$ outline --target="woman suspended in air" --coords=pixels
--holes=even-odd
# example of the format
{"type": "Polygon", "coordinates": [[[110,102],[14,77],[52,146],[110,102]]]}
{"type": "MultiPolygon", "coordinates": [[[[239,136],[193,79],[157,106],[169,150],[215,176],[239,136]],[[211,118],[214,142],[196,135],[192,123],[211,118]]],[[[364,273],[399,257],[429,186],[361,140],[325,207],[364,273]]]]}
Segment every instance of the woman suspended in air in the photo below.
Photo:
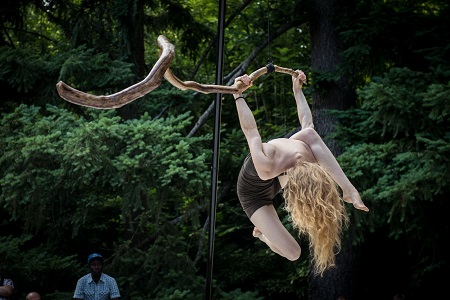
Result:
{"type": "Polygon", "coordinates": [[[254,226],[253,235],[268,245],[272,251],[292,261],[297,260],[302,252],[300,246],[280,221],[273,203],[274,198],[281,190],[285,199],[285,208],[290,215],[294,226],[300,233],[308,236],[313,259],[314,272],[319,275],[334,264],[336,251],[340,249],[342,231],[348,220],[342,200],[352,204],[356,209],[368,211],[357,190],[345,175],[334,156],[314,129],[311,111],[302,91],[302,84],[307,78],[302,71],[297,70],[292,78],[293,88],[301,130],[288,138],[278,138],[263,143],[254,117],[243,96],[243,92],[253,84],[248,75],[236,78],[235,82],[240,81],[245,83],[238,93],[233,94],[242,130],[247,140],[250,151],[242,166],[237,183],[237,191],[240,202],[245,212],[254,226]],[[342,189],[342,199],[341,197],[337,185],[342,189]]]}

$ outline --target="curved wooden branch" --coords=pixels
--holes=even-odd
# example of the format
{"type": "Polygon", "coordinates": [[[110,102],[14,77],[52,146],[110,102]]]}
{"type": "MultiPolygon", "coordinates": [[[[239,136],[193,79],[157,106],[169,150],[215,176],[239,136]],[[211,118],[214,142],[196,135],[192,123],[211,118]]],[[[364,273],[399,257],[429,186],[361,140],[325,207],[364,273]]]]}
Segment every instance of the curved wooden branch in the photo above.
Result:
{"type": "MultiPolygon", "coordinates": [[[[160,49],[158,60],[150,72],[145,79],[117,93],[108,96],[103,95],[97,96],[80,91],[73,88],[61,81],[57,83],[57,91],[62,98],[70,102],[78,105],[100,109],[118,108],[139,98],[152,91],[160,85],[163,77],[174,86],[182,90],[192,90],[206,94],[213,93],[232,94],[238,92],[241,87],[245,84],[239,81],[230,86],[212,85],[201,84],[193,81],[182,81],[175,76],[171,71],[169,67],[174,58],[175,50],[174,45],[170,43],[166,37],[160,35],[158,38],[158,45],[160,49]]],[[[262,67],[249,75],[252,81],[254,81],[268,72],[268,67],[262,67]]],[[[274,65],[272,71],[291,75],[295,75],[295,70],[284,68],[274,65]]]]}
{"type": "Polygon", "coordinates": [[[143,96],[156,88],[161,84],[164,74],[169,67],[175,55],[175,47],[170,43],[166,37],[160,35],[158,38],[158,46],[160,47],[159,58],[145,79],[117,93],[105,96],[103,95],[97,96],[80,91],[73,88],[61,81],[57,83],[57,91],[62,98],[68,101],[78,105],[100,109],[104,109],[117,108],[129,103],[143,96]]]}
{"type": "MultiPolygon", "coordinates": [[[[243,87],[244,83],[240,82],[240,81],[230,86],[214,85],[210,85],[200,84],[196,82],[192,81],[182,81],[175,76],[171,71],[169,67],[166,71],[164,76],[166,80],[176,87],[182,90],[192,90],[206,94],[213,93],[232,94],[237,93],[239,89],[243,87]]],[[[262,67],[249,75],[250,79],[254,81],[260,77],[268,72],[267,67],[262,67]]],[[[281,67],[274,65],[274,72],[288,74],[292,76],[296,74],[295,70],[281,67]]]]}

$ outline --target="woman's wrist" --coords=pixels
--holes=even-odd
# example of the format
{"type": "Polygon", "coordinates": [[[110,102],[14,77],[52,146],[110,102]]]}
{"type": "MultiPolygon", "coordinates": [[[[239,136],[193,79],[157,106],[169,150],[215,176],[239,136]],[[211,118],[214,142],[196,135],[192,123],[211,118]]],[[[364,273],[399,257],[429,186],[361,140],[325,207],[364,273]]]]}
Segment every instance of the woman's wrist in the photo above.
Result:
{"type": "Polygon", "coordinates": [[[299,85],[294,85],[293,87],[293,91],[294,93],[297,92],[297,91],[302,92],[302,84],[297,84],[299,85]]]}
{"type": "Polygon", "coordinates": [[[236,93],[238,94],[233,94],[235,100],[237,100],[239,98],[244,98],[243,94],[241,93],[236,93]]]}

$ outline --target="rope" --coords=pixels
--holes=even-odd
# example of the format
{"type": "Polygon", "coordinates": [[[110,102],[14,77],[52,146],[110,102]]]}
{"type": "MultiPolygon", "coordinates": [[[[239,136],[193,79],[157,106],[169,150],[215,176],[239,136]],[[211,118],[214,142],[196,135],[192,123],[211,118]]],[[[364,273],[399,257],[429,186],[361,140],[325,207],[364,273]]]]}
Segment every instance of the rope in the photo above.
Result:
{"type": "Polygon", "coordinates": [[[268,45],[268,57],[267,61],[268,65],[272,64],[273,62],[270,55],[270,0],[267,0],[267,27],[268,45]]]}

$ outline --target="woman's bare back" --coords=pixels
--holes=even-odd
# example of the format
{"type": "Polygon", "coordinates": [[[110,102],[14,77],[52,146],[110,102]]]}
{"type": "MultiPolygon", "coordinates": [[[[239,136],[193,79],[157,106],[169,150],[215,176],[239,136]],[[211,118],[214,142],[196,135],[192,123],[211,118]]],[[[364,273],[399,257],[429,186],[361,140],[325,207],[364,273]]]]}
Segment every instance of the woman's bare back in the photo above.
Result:
{"type": "MultiPolygon", "coordinates": [[[[317,163],[317,162],[310,148],[307,144],[302,141],[298,140],[283,138],[277,138],[263,144],[263,150],[266,154],[266,159],[271,159],[273,168],[268,172],[267,177],[273,178],[293,167],[297,164],[303,162],[310,162],[317,163]]],[[[255,168],[259,165],[258,161],[255,162],[255,168]]]]}

